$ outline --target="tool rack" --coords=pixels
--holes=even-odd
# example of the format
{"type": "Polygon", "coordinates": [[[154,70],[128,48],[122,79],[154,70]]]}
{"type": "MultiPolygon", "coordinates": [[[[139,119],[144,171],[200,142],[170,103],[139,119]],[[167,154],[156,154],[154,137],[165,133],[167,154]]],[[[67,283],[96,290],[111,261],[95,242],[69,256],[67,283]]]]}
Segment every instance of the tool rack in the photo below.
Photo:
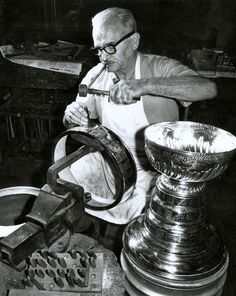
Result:
{"type": "Polygon", "coordinates": [[[18,89],[11,89],[6,100],[4,100],[0,106],[1,137],[2,147],[7,147],[2,149],[2,154],[13,155],[15,156],[21,152],[37,155],[41,153],[46,145],[55,138],[57,134],[64,130],[62,122],[65,107],[70,101],[74,99],[74,95],[70,93],[61,93],[54,90],[24,89],[16,88],[18,89]]]}

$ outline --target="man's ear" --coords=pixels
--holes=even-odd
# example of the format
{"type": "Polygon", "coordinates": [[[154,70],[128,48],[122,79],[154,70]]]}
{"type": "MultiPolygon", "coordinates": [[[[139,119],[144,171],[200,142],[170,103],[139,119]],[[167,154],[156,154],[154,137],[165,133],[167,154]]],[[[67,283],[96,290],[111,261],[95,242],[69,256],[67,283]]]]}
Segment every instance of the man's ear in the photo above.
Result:
{"type": "Polygon", "coordinates": [[[139,45],[140,38],[140,34],[136,32],[137,33],[134,33],[131,37],[132,42],[132,46],[133,50],[137,50],[137,49],[139,45]]]}

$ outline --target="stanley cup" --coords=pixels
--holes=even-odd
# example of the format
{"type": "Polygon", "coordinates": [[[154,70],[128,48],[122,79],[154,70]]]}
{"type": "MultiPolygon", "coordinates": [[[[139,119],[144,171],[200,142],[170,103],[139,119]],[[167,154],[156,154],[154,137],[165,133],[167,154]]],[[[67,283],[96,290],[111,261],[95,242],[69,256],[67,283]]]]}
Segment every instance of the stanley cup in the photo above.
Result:
{"type": "Polygon", "coordinates": [[[127,226],[123,236],[123,250],[121,256],[121,264],[126,274],[127,288],[129,295],[192,296],[221,296],[226,276],[229,258],[227,250],[220,240],[214,228],[209,222],[207,212],[206,182],[222,174],[229,165],[236,150],[236,137],[228,132],[213,126],[193,122],[177,121],[175,122],[164,122],[151,125],[145,129],[145,149],[148,159],[153,167],[160,173],[149,204],[144,214],[133,220],[127,226]]]}

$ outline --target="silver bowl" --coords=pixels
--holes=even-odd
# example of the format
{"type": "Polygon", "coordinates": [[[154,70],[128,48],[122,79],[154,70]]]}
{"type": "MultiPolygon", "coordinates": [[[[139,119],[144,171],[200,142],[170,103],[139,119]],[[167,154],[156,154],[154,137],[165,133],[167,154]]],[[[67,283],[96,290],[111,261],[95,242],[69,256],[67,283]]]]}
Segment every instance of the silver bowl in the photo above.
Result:
{"type": "Polygon", "coordinates": [[[223,173],[228,166],[236,150],[236,137],[230,133],[222,129],[210,125],[185,121],[176,121],[174,122],[164,122],[153,124],[146,128],[145,133],[145,152],[151,164],[156,170],[170,178],[180,181],[189,182],[203,182],[214,178],[223,173]]]}

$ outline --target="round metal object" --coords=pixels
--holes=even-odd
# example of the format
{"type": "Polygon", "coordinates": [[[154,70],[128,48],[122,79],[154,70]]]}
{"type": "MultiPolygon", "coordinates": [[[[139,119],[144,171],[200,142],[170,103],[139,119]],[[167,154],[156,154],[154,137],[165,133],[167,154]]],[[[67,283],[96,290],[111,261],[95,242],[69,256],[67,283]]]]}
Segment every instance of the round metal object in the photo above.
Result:
{"type": "Polygon", "coordinates": [[[228,257],[225,264],[220,271],[203,281],[195,282],[196,281],[186,282],[182,281],[180,286],[173,286],[173,282],[163,279],[158,282],[148,277],[146,273],[142,270],[138,268],[129,261],[124,252],[121,252],[121,264],[124,271],[126,275],[126,284],[125,288],[129,296],[221,296],[223,291],[224,284],[226,280],[228,263],[228,257]]]}
{"type": "Polygon", "coordinates": [[[125,230],[123,243],[124,247],[124,252],[130,263],[142,270],[145,276],[155,282],[160,283],[160,281],[172,283],[173,288],[182,286],[183,282],[196,285],[197,281],[201,286],[201,280],[211,276],[225,265],[228,254],[226,250],[220,241],[213,227],[207,225],[203,222],[192,228],[188,226],[174,224],[172,225],[166,221],[165,222],[149,209],[149,212],[132,221],[125,230]]]}
{"type": "Polygon", "coordinates": [[[171,178],[181,181],[192,182],[197,182],[206,181],[214,178],[223,173],[228,166],[231,159],[236,150],[236,139],[231,133],[216,127],[200,123],[183,121],[178,121],[176,122],[164,122],[151,125],[145,131],[145,150],[148,158],[151,164],[155,169],[171,178]]]}
{"type": "MultiPolygon", "coordinates": [[[[99,181],[91,180],[89,191],[91,197],[85,205],[86,208],[94,210],[103,210],[112,208],[120,202],[125,192],[133,187],[136,181],[137,174],[135,162],[128,148],[120,138],[110,130],[100,125],[97,125],[93,127],[75,127],[68,130],[59,135],[56,140],[56,144],[54,148],[53,157],[53,161],[55,162],[68,154],[68,143],[72,138],[76,143],[76,150],[80,145],[91,147],[102,155],[100,159],[104,159],[108,164],[114,179],[114,185],[113,196],[109,199],[103,198],[102,192],[98,197],[98,194],[94,194],[93,189],[98,182],[101,187],[106,185],[99,181]]],[[[58,173],[60,178],[73,183],[78,184],[84,187],[84,184],[79,183],[73,175],[69,166],[58,173]]],[[[96,171],[96,165],[91,173],[97,173],[99,179],[99,170],[96,171]]],[[[81,170],[81,174],[83,174],[83,170],[81,170]]]]}
{"type": "Polygon", "coordinates": [[[17,186],[13,187],[4,188],[0,190],[0,237],[3,237],[9,234],[18,228],[24,221],[25,217],[31,209],[35,199],[37,195],[38,196],[40,189],[38,188],[26,186],[17,186]]]}
{"type": "Polygon", "coordinates": [[[123,252],[121,264],[126,271],[126,276],[130,285],[131,295],[189,295],[217,296],[221,294],[226,275],[228,264],[228,252],[218,236],[213,226],[209,222],[207,215],[205,190],[207,186],[207,181],[221,174],[229,165],[231,159],[236,151],[236,137],[225,131],[212,126],[193,122],[163,122],[149,126],[145,131],[145,151],[152,166],[162,174],[157,179],[155,188],[152,193],[151,201],[144,214],[131,221],[126,228],[123,237],[123,252]]]}

